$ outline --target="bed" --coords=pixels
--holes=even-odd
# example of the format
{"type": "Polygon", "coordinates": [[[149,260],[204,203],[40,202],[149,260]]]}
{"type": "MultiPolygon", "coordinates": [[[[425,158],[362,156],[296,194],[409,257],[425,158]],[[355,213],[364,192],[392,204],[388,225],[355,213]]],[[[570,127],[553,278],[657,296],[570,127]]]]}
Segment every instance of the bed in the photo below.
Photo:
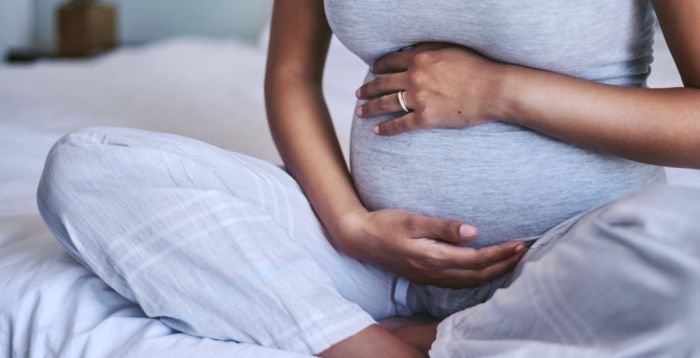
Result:
{"type": "MultiPolygon", "coordinates": [[[[156,320],[146,317],[139,307],[127,301],[74,261],[51,236],[38,214],[35,202],[35,191],[45,156],[51,146],[63,133],[83,127],[101,125],[135,127],[187,135],[222,147],[278,162],[279,158],[267,130],[264,111],[262,81],[266,45],[264,39],[253,45],[227,40],[215,40],[203,38],[178,38],[136,48],[125,48],[99,58],[78,62],[44,62],[27,66],[0,67],[0,356],[32,357],[58,356],[77,357],[119,356],[218,357],[294,357],[300,355],[256,346],[194,337],[173,331],[156,320]]],[[[367,67],[334,40],[331,49],[324,91],[345,153],[347,149],[354,94],[367,67]]],[[[659,41],[654,74],[650,80],[650,86],[674,86],[679,82],[663,43],[659,41]]],[[[677,184],[700,186],[700,173],[690,170],[668,169],[670,181],[677,184]]]]}

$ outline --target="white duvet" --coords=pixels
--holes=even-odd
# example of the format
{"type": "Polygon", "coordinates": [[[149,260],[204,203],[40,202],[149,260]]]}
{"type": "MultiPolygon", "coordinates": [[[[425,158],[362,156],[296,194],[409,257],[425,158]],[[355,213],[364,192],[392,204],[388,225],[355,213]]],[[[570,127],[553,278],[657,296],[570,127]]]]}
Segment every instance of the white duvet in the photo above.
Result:
{"type": "MultiPolygon", "coordinates": [[[[51,145],[61,134],[82,127],[100,125],[125,126],[172,132],[197,138],[223,147],[275,161],[279,160],[267,130],[262,99],[262,81],[265,55],[264,48],[242,45],[235,42],[198,39],[177,39],[138,49],[127,49],[87,62],[50,62],[24,67],[0,67],[0,356],[33,357],[61,356],[74,357],[128,356],[207,357],[263,357],[299,355],[254,346],[197,338],[174,332],[154,319],[146,318],[138,307],[126,301],[70,258],[50,235],[37,213],[34,195],[44,158],[51,145]]],[[[346,152],[355,90],[364,76],[365,66],[334,42],[325,82],[326,95],[342,145],[346,152]]],[[[694,171],[672,170],[671,181],[693,185],[700,185],[700,176],[694,171]]],[[[672,85],[678,82],[674,72],[665,69],[652,78],[652,84],[672,85]]],[[[668,54],[660,53],[656,58],[668,62],[668,54]]]]}

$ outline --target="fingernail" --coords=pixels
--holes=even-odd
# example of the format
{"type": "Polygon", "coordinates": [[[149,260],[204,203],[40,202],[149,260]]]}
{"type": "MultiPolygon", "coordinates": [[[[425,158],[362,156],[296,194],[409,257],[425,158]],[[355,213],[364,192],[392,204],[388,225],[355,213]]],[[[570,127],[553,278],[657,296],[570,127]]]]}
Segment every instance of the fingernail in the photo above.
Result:
{"type": "Polygon", "coordinates": [[[380,130],[379,126],[375,125],[372,130],[374,134],[379,134],[380,130]]]}
{"type": "Polygon", "coordinates": [[[356,115],[359,117],[361,117],[363,113],[363,111],[362,106],[358,106],[360,107],[357,107],[356,111],[356,115]]]}
{"type": "Polygon", "coordinates": [[[361,97],[361,90],[358,88],[355,93],[357,98],[360,99],[361,97]]]}
{"type": "Polygon", "coordinates": [[[514,253],[519,253],[525,250],[525,245],[521,244],[517,246],[514,251],[516,252],[514,253]]]}
{"type": "Polygon", "coordinates": [[[471,237],[476,235],[477,231],[475,227],[469,225],[463,224],[462,224],[459,229],[460,236],[461,235],[465,237],[471,237]]]}
{"type": "Polygon", "coordinates": [[[370,66],[369,71],[374,74],[375,72],[375,65],[373,64],[371,65],[370,66]]]}

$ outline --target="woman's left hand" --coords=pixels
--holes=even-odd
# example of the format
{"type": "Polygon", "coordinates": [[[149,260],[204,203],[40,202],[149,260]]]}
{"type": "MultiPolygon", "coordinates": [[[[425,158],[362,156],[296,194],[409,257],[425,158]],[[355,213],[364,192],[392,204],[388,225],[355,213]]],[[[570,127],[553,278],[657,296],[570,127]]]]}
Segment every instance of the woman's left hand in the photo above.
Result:
{"type": "Polygon", "coordinates": [[[399,117],[378,124],[373,130],[378,135],[394,135],[418,129],[443,128],[463,128],[478,125],[492,120],[497,116],[504,69],[504,65],[488,59],[467,48],[457,45],[441,43],[424,43],[385,56],[374,63],[371,70],[378,77],[359,88],[357,94],[358,98],[368,100],[357,109],[357,115],[362,118],[369,118],[385,114],[403,111],[398,98],[398,92],[403,90],[406,104],[411,111],[399,117]]]}

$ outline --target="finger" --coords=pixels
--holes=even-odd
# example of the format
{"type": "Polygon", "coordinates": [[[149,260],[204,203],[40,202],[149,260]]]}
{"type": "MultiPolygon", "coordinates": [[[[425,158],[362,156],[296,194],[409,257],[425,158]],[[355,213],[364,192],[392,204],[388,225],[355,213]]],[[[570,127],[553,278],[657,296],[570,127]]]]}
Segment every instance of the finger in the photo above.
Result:
{"type": "Polygon", "coordinates": [[[379,74],[397,72],[405,72],[408,68],[416,52],[413,48],[402,51],[393,52],[382,57],[371,65],[370,71],[375,74],[379,74]]]}
{"type": "Polygon", "coordinates": [[[441,271],[438,275],[439,277],[434,284],[440,287],[460,289],[479,286],[490,281],[494,280],[514,268],[520,261],[527,251],[525,250],[519,253],[486,268],[478,270],[462,269],[449,269],[441,271]]]}
{"type": "Polygon", "coordinates": [[[411,112],[400,117],[382,122],[374,126],[373,131],[376,134],[384,136],[391,136],[400,134],[406,132],[422,129],[423,127],[415,112],[411,112]]]}
{"type": "Polygon", "coordinates": [[[406,77],[406,73],[397,73],[395,74],[391,74],[379,76],[373,80],[365,84],[359,88],[356,94],[359,99],[373,98],[388,94],[395,93],[406,88],[407,81],[406,77]]]}
{"type": "Polygon", "coordinates": [[[474,239],[478,233],[478,229],[471,225],[454,220],[447,220],[418,215],[413,218],[412,234],[421,237],[425,237],[457,244],[463,243],[474,239]]]}
{"type": "Polygon", "coordinates": [[[441,42],[421,42],[423,43],[415,44],[417,45],[406,47],[416,52],[424,51],[429,50],[437,50],[449,47],[451,47],[460,46],[449,43],[441,42]]]}
{"type": "Polygon", "coordinates": [[[489,281],[494,279],[509,271],[515,267],[520,261],[524,255],[527,251],[526,248],[521,251],[507,259],[494,264],[480,270],[478,275],[481,279],[485,281],[489,281]]]}
{"type": "Polygon", "coordinates": [[[396,92],[391,94],[385,95],[367,101],[357,108],[357,115],[362,118],[369,118],[385,114],[397,112],[404,112],[399,102],[396,92]]]}
{"type": "Polygon", "coordinates": [[[526,248],[525,244],[521,241],[514,240],[487,247],[476,249],[446,246],[441,248],[443,256],[452,268],[473,269],[481,269],[502,261],[506,260],[524,251],[526,248]]]}
{"type": "Polygon", "coordinates": [[[378,74],[394,72],[405,72],[412,62],[415,55],[421,52],[442,49],[453,45],[444,43],[434,42],[428,42],[402,48],[398,51],[385,55],[378,60],[371,66],[370,71],[375,74],[378,74]]]}

